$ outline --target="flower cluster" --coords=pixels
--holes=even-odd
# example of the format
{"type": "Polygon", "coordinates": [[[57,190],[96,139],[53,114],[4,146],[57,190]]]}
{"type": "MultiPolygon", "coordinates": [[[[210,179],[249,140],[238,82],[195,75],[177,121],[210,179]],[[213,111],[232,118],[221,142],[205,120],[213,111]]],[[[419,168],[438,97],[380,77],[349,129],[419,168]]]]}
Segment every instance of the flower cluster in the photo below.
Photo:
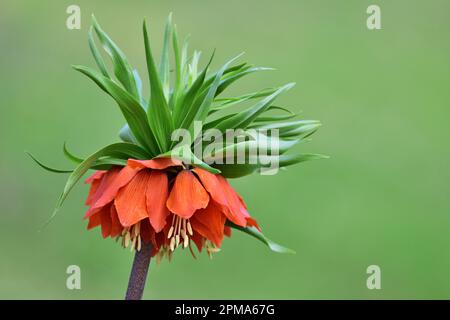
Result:
{"type": "Polygon", "coordinates": [[[188,248],[195,257],[191,244],[194,243],[200,252],[205,247],[209,255],[218,251],[225,235],[231,236],[231,228],[225,224],[227,220],[241,227],[253,226],[259,228],[255,220],[251,218],[241,197],[233,189],[225,178],[200,168],[186,168],[181,161],[169,158],[158,158],[151,160],[139,160],[129,159],[124,167],[117,166],[105,171],[97,171],[85,181],[91,185],[86,203],[89,207],[84,217],[89,220],[88,229],[101,226],[103,238],[110,237],[120,239],[122,245],[139,251],[143,243],[152,243],[152,255],[156,255],[160,258],[165,255],[171,258],[173,252],[177,247],[188,248]]]}

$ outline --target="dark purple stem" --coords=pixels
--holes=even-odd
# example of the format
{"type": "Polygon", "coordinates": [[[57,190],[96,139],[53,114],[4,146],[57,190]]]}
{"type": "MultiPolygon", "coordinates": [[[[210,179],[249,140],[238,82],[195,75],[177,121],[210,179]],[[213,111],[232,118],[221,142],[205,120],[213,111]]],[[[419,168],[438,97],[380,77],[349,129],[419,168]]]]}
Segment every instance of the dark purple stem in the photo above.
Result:
{"type": "Polygon", "coordinates": [[[125,300],[138,300],[142,299],[143,293],[145,286],[149,265],[150,263],[152,247],[150,243],[148,244],[143,244],[143,245],[140,251],[136,251],[131,272],[129,280],[128,287],[126,295],[125,300]]]}

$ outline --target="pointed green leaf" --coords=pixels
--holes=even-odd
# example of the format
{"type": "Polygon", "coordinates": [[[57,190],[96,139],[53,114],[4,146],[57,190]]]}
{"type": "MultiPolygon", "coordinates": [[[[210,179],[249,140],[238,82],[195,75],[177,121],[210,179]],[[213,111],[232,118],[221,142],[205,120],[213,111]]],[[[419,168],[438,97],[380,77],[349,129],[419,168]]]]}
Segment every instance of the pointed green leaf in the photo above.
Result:
{"type": "Polygon", "coordinates": [[[295,251],[293,250],[280,245],[274,242],[268,238],[261,232],[256,228],[254,227],[243,227],[236,225],[229,221],[225,223],[230,227],[243,232],[257,239],[263,243],[271,250],[278,253],[295,254],[295,251]]]}
{"type": "Polygon", "coordinates": [[[173,114],[174,118],[174,122],[177,128],[189,128],[194,118],[197,111],[193,103],[203,83],[208,69],[211,63],[214,56],[214,51],[208,63],[184,96],[181,97],[179,101],[175,106],[174,112],[173,114]]]}
{"type": "Polygon", "coordinates": [[[151,97],[147,111],[148,121],[162,153],[163,152],[167,151],[169,147],[169,141],[173,128],[173,124],[171,115],[163,90],[156,66],[152,55],[145,21],[144,20],[143,28],[147,65],[151,89],[151,97]]]}
{"type": "Polygon", "coordinates": [[[275,100],[277,96],[293,87],[294,83],[290,83],[280,88],[272,94],[263,99],[253,106],[220,123],[216,128],[223,132],[224,132],[228,129],[232,129],[239,128],[244,129],[254,121],[258,116],[269,108],[271,103],[275,100]]]}
{"type": "Polygon", "coordinates": [[[74,155],[67,149],[67,145],[65,141],[63,145],[63,150],[64,154],[68,159],[77,164],[83,162],[83,159],[78,157],[74,155]]]}
{"type": "Polygon", "coordinates": [[[108,54],[111,58],[114,70],[114,73],[118,79],[129,93],[136,98],[138,98],[138,92],[137,88],[133,74],[133,70],[127,60],[125,55],[106,33],[102,30],[100,26],[96,20],[94,16],[92,16],[93,26],[96,33],[103,47],[108,54]]]}
{"type": "Polygon", "coordinates": [[[93,36],[93,27],[91,26],[88,33],[88,40],[90,49],[93,56],[102,74],[106,77],[110,78],[106,66],[102,57],[95,44],[95,42],[93,36]]]}
{"type": "Polygon", "coordinates": [[[126,91],[119,87],[116,83],[100,74],[96,71],[84,66],[73,66],[74,69],[84,74],[93,80],[101,88],[113,98],[118,104],[131,130],[139,143],[147,149],[153,156],[160,152],[156,147],[156,140],[151,131],[148,123],[145,111],[138,101],[126,91]]]}
{"type": "Polygon", "coordinates": [[[69,173],[73,171],[74,170],[64,170],[53,168],[44,164],[35,157],[30,153],[29,152],[25,152],[31,159],[41,167],[46,170],[50,172],[57,173],[69,173]]]}
{"type": "Polygon", "coordinates": [[[167,101],[169,99],[170,81],[169,53],[169,49],[170,41],[172,37],[172,27],[173,29],[172,20],[172,13],[170,13],[167,19],[164,36],[162,52],[161,57],[159,73],[161,77],[161,81],[164,94],[167,101]]]}

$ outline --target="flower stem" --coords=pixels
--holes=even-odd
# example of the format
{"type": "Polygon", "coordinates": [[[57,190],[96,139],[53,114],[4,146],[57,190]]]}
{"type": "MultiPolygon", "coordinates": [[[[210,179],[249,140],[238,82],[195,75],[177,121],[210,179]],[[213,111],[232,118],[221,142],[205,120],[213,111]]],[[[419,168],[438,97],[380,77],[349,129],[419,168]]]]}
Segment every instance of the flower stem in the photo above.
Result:
{"type": "Polygon", "coordinates": [[[125,300],[138,300],[142,299],[143,293],[145,286],[147,275],[151,257],[152,245],[149,243],[143,245],[140,251],[136,251],[131,272],[129,280],[128,287],[126,294],[125,300]]]}

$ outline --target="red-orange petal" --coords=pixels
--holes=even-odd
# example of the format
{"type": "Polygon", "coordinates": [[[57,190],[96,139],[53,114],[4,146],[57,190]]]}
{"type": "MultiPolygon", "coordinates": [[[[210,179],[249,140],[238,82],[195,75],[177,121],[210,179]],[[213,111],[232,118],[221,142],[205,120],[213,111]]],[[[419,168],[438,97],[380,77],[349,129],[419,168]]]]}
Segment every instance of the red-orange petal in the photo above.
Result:
{"type": "Polygon", "coordinates": [[[245,207],[241,202],[238,194],[234,190],[225,178],[219,175],[216,177],[219,181],[223,191],[227,199],[227,206],[224,207],[224,212],[228,219],[234,223],[240,226],[246,226],[247,222],[246,218],[250,216],[247,211],[245,207]]]}
{"type": "Polygon", "coordinates": [[[91,207],[90,211],[94,212],[112,201],[113,201],[119,190],[130,182],[141,169],[131,168],[125,165],[119,172],[115,174],[113,178],[107,180],[105,188],[101,192],[98,198],[95,202],[91,207]]]}
{"type": "Polygon", "coordinates": [[[143,219],[148,217],[146,205],[146,196],[147,186],[150,176],[149,170],[143,170],[136,174],[134,177],[126,186],[119,190],[115,199],[115,205],[120,223],[125,227],[128,227],[143,219]]]}
{"type": "Polygon", "coordinates": [[[224,233],[227,237],[231,237],[231,232],[232,232],[230,227],[229,226],[225,226],[224,229],[224,233]]]}
{"type": "Polygon", "coordinates": [[[229,220],[238,225],[243,226],[247,226],[246,218],[249,217],[245,204],[240,196],[234,190],[225,178],[220,175],[215,175],[207,171],[200,168],[195,168],[194,171],[197,174],[205,188],[216,202],[222,205],[223,211],[229,220]]]}
{"type": "Polygon", "coordinates": [[[99,184],[94,187],[93,193],[88,196],[88,200],[91,207],[87,211],[84,217],[84,219],[88,218],[95,213],[100,211],[103,206],[96,206],[97,202],[101,198],[103,194],[109,187],[114,180],[121,171],[120,167],[113,167],[104,174],[99,181],[99,184]]]}
{"type": "Polygon", "coordinates": [[[220,247],[222,241],[224,236],[224,229],[226,218],[222,212],[219,206],[214,203],[214,201],[211,201],[206,209],[202,209],[197,211],[190,220],[194,233],[197,232],[209,240],[213,242],[216,246],[220,247]]]}
{"type": "Polygon", "coordinates": [[[156,159],[148,160],[142,160],[130,159],[127,161],[127,165],[133,168],[143,169],[144,168],[148,168],[158,170],[163,170],[169,167],[176,166],[182,166],[182,162],[180,160],[173,158],[154,158],[156,159]]]}
{"type": "Polygon", "coordinates": [[[218,176],[200,168],[196,168],[192,170],[197,174],[197,175],[205,188],[208,192],[213,200],[222,205],[228,205],[227,197],[218,178],[218,176]]]}
{"type": "Polygon", "coordinates": [[[101,226],[102,234],[103,238],[104,238],[108,237],[111,233],[112,222],[111,221],[111,213],[110,215],[111,210],[110,206],[105,206],[98,214],[100,215],[101,219],[101,226]]]}
{"type": "Polygon", "coordinates": [[[111,218],[111,237],[115,237],[121,234],[123,229],[123,228],[119,221],[117,211],[114,204],[113,205],[112,203],[110,212],[111,218]]]}
{"type": "Polygon", "coordinates": [[[187,219],[191,217],[196,210],[208,207],[207,206],[209,201],[209,196],[204,188],[191,171],[187,170],[183,170],[178,174],[166,204],[169,210],[173,213],[183,218],[187,219]]]}
{"type": "Polygon", "coordinates": [[[101,224],[101,216],[98,212],[97,214],[93,214],[93,215],[89,217],[89,221],[87,226],[87,230],[89,230],[98,226],[101,224]]]}
{"type": "Polygon", "coordinates": [[[86,198],[85,204],[89,206],[93,204],[98,197],[97,194],[98,188],[100,185],[101,184],[101,180],[99,179],[95,179],[93,180],[92,180],[88,195],[87,200],[86,198]]]}
{"type": "Polygon", "coordinates": [[[146,200],[148,216],[151,224],[157,233],[161,231],[166,224],[166,218],[170,213],[166,206],[166,202],[168,197],[169,192],[169,188],[168,177],[164,172],[153,170],[150,174],[146,194],[146,200]]]}

